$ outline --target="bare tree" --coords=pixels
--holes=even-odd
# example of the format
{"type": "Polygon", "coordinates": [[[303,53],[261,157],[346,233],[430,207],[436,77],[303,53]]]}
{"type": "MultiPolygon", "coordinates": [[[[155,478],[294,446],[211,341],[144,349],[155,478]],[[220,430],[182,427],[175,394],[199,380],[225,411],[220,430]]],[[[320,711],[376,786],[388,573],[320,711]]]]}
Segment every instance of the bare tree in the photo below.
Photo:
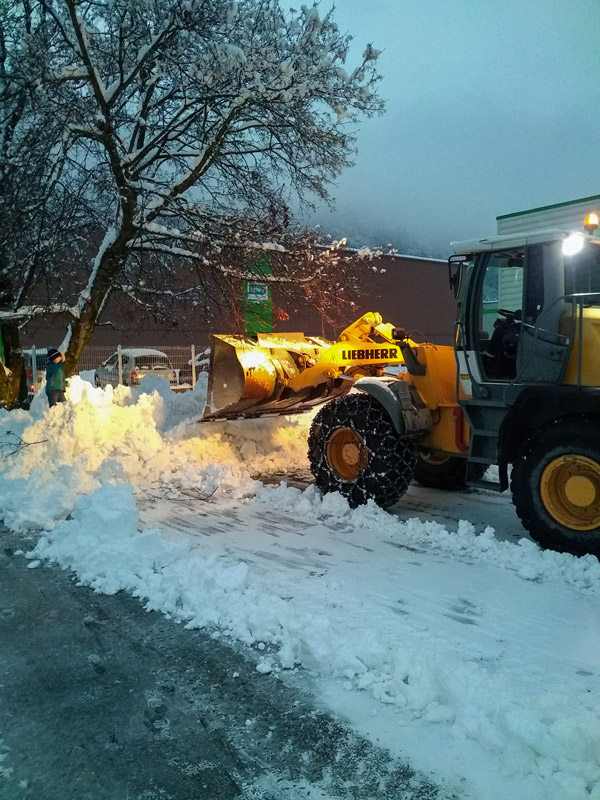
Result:
{"type": "Polygon", "coordinates": [[[326,283],[332,255],[316,256],[306,236],[292,232],[287,215],[293,197],[306,204],[315,198],[328,199],[327,186],[349,162],[354,151],[353,130],[358,117],[379,112],[383,105],[377,94],[376,51],[368,45],[356,69],[345,69],[351,37],[338,29],[330,12],[321,17],[317,6],[284,13],[276,0],[178,0],[168,3],[163,0],[43,0],[31,4],[53,24],[44,71],[31,91],[45,109],[54,109],[63,134],[54,145],[53,157],[61,172],[45,208],[64,208],[65,217],[100,233],[81,290],[72,301],[62,292],[47,295],[43,304],[33,301],[36,292],[26,292],[0,313],[0,321],[27,319],[41,312],[62,315],[72,325],[66,368],[73,368],[114,290],[124,291],[135,302],[155,301],[159,292],[174,293],[168,278],[174,262],[189,270],[189,287],[177,287],[182,293],[194,289],[222,297],[236,281],[248,276],[243,253],[267,247],[273,258],[272,274],[263,278],[283,286],[304,287],[314,295],[315,280],[326,283]],[[142,278],[143,269],[152,268],[155,278],[142,278]]]}

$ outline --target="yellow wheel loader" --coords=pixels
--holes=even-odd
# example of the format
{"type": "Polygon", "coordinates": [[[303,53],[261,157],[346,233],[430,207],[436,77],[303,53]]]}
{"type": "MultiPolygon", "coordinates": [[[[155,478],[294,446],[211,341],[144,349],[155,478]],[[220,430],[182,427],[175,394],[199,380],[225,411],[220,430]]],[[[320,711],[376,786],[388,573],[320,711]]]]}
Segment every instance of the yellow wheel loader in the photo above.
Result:
{"type": "Polygon", "coordinates": [[[526,530],[542,546],[575,554],[600,553],[600,242],[589,225],[584,234],[547,230],[455,243],[448,276],[458,302],[454,347],[412,342],[403,329],[382,322],[380,315],[370,312],[344,331],[335,343],[298,334],[258,335],[257,340],[223,336],[214,338],[206,420],[303,411],[325,402],[313,420],[307,451],[315,481],[322,492],[339,491],[354,507],[371,499],[385,507],[397,502],[414,477],[424,485],[450,489],[479,481],[490,464],[498,466],[498,481],[484,484],[501,492],[511,487],[514,506],[526,530]],[[396,365],[397,375],[385,374],[388,365],[396,365]]]}

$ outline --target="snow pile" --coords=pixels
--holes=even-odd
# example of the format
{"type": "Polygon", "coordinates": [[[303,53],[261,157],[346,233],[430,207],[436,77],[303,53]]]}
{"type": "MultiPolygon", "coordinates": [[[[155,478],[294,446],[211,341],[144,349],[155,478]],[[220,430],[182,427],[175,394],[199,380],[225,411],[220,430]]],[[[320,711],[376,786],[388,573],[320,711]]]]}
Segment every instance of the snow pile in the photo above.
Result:
{"type": "MultiPolygon", "coordinates": [[[[600,720],[597,715],[598,691],[585,676],[579,677],[580,692],[561,674],[554,674],[535,653],[509,651],[509,659],[520,659],[510,669],[499,669],[506,646],[500,642],[478,642],[421,627],[413,620],[373,614],[374,608],[356,588],[363,565],[354,577],[343,574],[317,582],[312,575],[290,581],[290,575],[263,574],[227,551],[226,544],[168,539],[156,527],[139,531],[139,516],[131,486],[105,486],[78,501],[70,518],[41,539],[29,555],[31,568],[45,558],[75,571],[82,582],[105,594],[125,590],[144,600],[146,609],[158,611],[191,627],[208,628],[258,649],[257,670],[263,673],[301,666],[316,675],[338,678],[346,691],[367,692],[373,700],[396,709],[401,727],[415,722],[447,726],[455,739],[473,741],[511,777],[537,776],[558,796],[599,798],[600,788],[600,720]]],[[[303,493],[284,487],[259,491],[263,514],[287,501],[291,516],[300,518],[323,539],[317,523],[342,519],[345,534],[360,539],[371,526],[370,545],[389,537],[398,540],[405,533],[412,544],[418,540],[416,519],[403,524],[373,506],[352,512],[339,494],[320,498],[313,488],[303,493]]],[[[587,566],[586,592],[600,591],[600,565],[587,566]]],[[[438,532],[422,530],[421,543],[430,534],[432,547],[442,550],[447,531],[438,532]]],[[[478,538],[463,525],[455,536],[478,538]]],[[[548,579],[560,578],[561,570],[548,571],[548,579]]],[[[522,548],[505,544],[505,549],[519,552],[522,548]]],[[[464,541],[458,552],[467,550],[464,541]]]]}
{"type": "Polygon", "coordinates": [[[30,411],[0,412],[0,442],[10,445],[20,439],[23,446],[5,449],[0,480],[0,504],[4,523],[14,530],[50,529],[73,509],[78,496],[89,494],[103,485],[128,482],[140,487],[164,483],[181,488],[193,488],[209,494],[219,488],[242,494],[253,490],[252,474],[288,471],[290,462],[306,467],[306,441],[309,419],[303,415],[290,420],[269,419],[253,421],[199,424],[206,397],[206,378],[198,384],[195,391],[178,394],[171,391],[167,381],[155,376],[143,377],[139,390],[126,387],[99,389],[77,378],[72,379],[68,402],[49,409],[43,395],[36,396],[30,411]]]}
{"type": "Polygon", "coordinates": [[[460,520],[455,530],[449,530],[438,522],[410,519],[403,524],[372,502],[352,510],[343,498],[336,493],[321,497],[313,486],[302,492],[282,484],[277,488],[264,487],[257,492],[257,498],[272,507],[314,522],[335,520],[337,524],[363,531],[369,539],[383,529],[390,540],[403,547],[422,548],[470,562],[492,563],[515,572],[523,579],[531,581],[559,581],[569,584],[582,591],[594,594],[600,593],[600,562],[593,556],[578,558],[552,551],[541,550],[532,540],[524,538],[516,544],[496,539],[494,530],[489,526],[479,533],[469,521],[460,520]]]}
{"type": "Polygon", "coordinates": [[[456,779],[468,776],[467,798],[600,800],[600,730],[597,670],[600,654],[596,607],[600,586],[599,561],[542,551],[524,537],[517,545],[497,539],[489,526],[480,531],[464,520],[452,530],[436,522],[411,519],[404,522],[371,504],[353,511],[339,494],[320,496],[315,488],[266,487],[253,476],[305,466],[309,416],[198,425],[206,394],[205,384],[183,395],[174,394],[163,381],[152,376],[137,389],[101,389],[73,380],[69,403],[49,409],[37,398],[31,412],[0,413],[0,441],[10,432],[24,446],[4,460],[0,481],[2,517],[14,530],[40,529],[43,533],[28,556],[31,569],[48,560],[74,571],[81,582],[104,594],[127,590],[151,609],[193,628],[204,628],[253,648],[259,673],[292,671],[299,667],[327,685],[328,702],[346,711],[368,698],[368,712],[353,722],[368,732],[374,714],[381,716],[386,746],[398,746],[419,766],[456,779]],[[140,508],[169,491],[169,497],[212,495],[209,503],[188,501],[174,512],[164,501],[149,511],[153,524],[140,524],[140,508]],[[174,513],[189,526],[161,523],[162,513],[174,513]]]}

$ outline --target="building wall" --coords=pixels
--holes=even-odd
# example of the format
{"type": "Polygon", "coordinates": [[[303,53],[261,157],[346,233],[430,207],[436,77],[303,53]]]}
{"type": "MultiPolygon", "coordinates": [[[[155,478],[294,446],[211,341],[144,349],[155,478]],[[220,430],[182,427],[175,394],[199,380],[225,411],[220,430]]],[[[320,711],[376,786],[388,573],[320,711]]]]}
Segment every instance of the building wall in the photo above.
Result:
{"type": "MultiPolygon", "coordinates": [[[[447,265],[445,261],[404,256],[385,256],[371,260],[358,261],[354,267],[360,291],[350,300],[354,303],[352,309],[333,310],[328,322],[307,305],[290,307],[283,298],[274,297],[274,305],[282,307],[290,317],[286,322],[275,322],[275,330],[302,332],[334,339],[342,329],[368,311],[376,311],[382,314],[384,321],[406,328],[417,342],[426,340],[441,344],[452,344],[452,333],[455,316],[455,302],[449,286],[447,265]]],[[[95,330],[90,345],[129,346],[189,345],[207,346],[211,334],[236,332],[236,322],[231,314],[225,312],[209,313],[200,308],[188,310],[175,306],[159,317],[143,313],[130,301],[121,296],[111,298],[103,315],[103,324],[95,330]]],[[[58,346],[64,337],[64,327],[56,320],[30,323],[22,334],[23,346],[58,346]]]]}
{"type": "Polygon", "coordinates": [[[367,261],[363,267],[364,275],[362,283],[366,296],[359,299],[359,314],[368,311],[379,311],[384,320],[405,328],[416,341],[429,341],[439,344],[453,344],[453,328],[456,312],[455,299],[448,280],[448,267],[445,261],[417,258],[406,256],[382,257],[372,264],[384,272],[374,272],[367,261]]]}
{"type": "Polygon", "coordinates": [[[582,231],[585,217],[591,212],[600,213],[600,195],[590,197],[499,216],[497,218],[497,234],[519,234],[527,231],[547,229],[582,231]]]}

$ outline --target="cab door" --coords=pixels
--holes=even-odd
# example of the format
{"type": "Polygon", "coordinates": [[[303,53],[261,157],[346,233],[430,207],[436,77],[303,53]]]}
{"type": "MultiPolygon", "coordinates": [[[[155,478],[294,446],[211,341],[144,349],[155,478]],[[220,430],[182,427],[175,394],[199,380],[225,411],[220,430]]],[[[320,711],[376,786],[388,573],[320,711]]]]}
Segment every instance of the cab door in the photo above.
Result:
{"type": "Polygon", "coordinates": [[[513,248],[479,255],[478,267],[469,300],[468,336],[477,368],[477,383],[501,383],[515,381],[518,373],[521,326],[525,277],[525,248],[513,248]]]}
{"type": "Polygon", "coordinates": [[[469,302],[469,339],[474,352],[474,358],[478,369],[477,382],[489,384],[545,384],[554,385],[560,382],[568,361],[571,343],[570,337],[559,334],[560,320],[565,308],[563,280],[563,260],[560,242],[554,241],[481,254],[469,302]]]}
{"type": "Polygon", "coordinates": [[[519,355],[517,374],[520,383],[556,385],[561,382],[568,362],[572,346],[572,334],[560,333],[561,319],[569,305],[565,299],[564,274],[564,257],[560,240],[527,246],[526,251],[524,297],[520,336],[519,355]]]}

